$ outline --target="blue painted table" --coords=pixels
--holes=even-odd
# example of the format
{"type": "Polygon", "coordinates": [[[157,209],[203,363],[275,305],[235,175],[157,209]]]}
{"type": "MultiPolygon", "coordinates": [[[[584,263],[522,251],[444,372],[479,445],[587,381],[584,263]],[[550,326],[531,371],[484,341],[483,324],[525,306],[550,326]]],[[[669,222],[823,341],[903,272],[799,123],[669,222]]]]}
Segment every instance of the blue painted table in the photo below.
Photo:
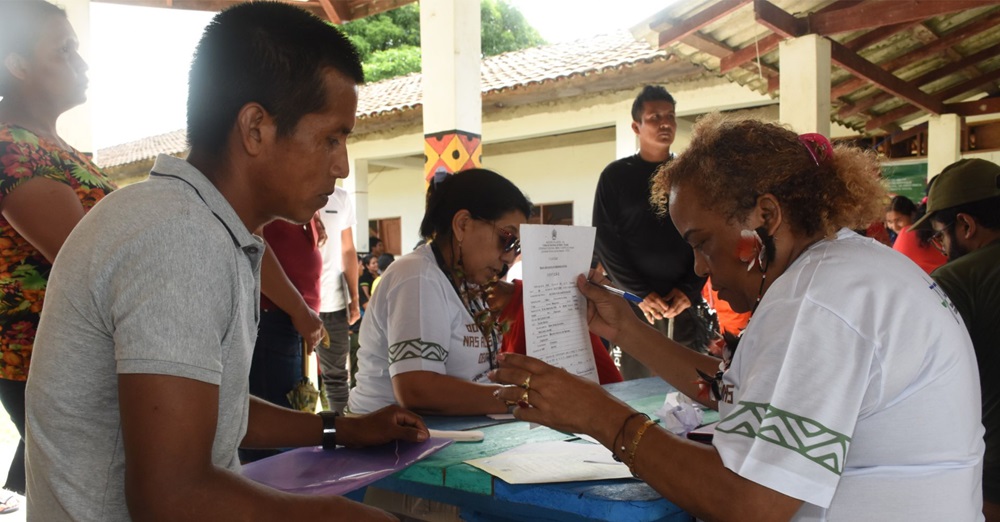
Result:
{"type": "MultiPolygon", "coordinates": [[[[692,521],[691,517],[644,483],[633,479],[529,485],[511,485],[463,462],[470,459],[492,456],[525,443],[573,439],[570,435],[542,427],[531,429],[524,422],[511,422],[489,425],[492,421],[486,417],[424,417],[429,427],[439,429],[480,429],[486,434],[483,443],[455,443],[400,472],[373,484],[378,488],[458,506],[463,520],[474,521],[581,521],[602,520],[625,521],[692,521]]],[[[662,404],[666,393],[674,389],[657,377],[607,385],[607,390],[636,409],[652,415],[662,404]]],[[[364,491],[348,495],[356,499],[363,498],[364,491]]]]}

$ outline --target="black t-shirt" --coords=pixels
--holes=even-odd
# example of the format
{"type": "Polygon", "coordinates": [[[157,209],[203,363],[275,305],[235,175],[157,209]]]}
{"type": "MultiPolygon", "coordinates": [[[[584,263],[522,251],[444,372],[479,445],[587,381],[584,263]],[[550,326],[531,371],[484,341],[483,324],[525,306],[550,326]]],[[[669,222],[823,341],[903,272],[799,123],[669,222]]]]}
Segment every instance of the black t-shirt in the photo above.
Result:
{"type": "Polygon", "coordinates": [[[364,289],[367,288],[369,295],[371,292],[372,284],[374,281],[374,276],[367,270],[362,270],[362,272],[359,276],[358,282],[359,288],[359,304],[363,309],[369,299],[364,289]]]}
{"type": "Polygon", "coordinates": [[[658,217],[649,201],[651,179],[659,164],[645,161],[638,154],[611,162],[601,174],[595,195],[593,224],[597,229],[595,252],[616,285],[643,297],[653,291],[665,295],[676,287],[684,292],[693,303],[698,301],[705,280],[694,273],[694,259],[691,247],[685,242],[668,217],[658,217]]]}

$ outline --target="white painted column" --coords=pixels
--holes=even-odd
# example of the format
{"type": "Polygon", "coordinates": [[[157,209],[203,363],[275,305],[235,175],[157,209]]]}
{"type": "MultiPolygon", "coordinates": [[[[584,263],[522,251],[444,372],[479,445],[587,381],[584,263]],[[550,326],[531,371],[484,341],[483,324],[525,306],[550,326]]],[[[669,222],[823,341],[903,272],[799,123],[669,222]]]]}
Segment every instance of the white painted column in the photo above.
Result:
{"type": "MultiPolygon", "coordinates": [[[[87,102],[64,113],[57,122],[57,131],[64,140],[80,151],[93,153],[92,119],[90,102],[87,102]]],[[[80,43],[80,53],[85,61],[90,61],[90,0],[60,0],[57,4],[66,10],[70,23],[76,33],[80,43]]]]}
{"type": "Polygon", "coordinates": [[[928,181],[939,173],[947,166],[961,159],[960,139],[962,118],[955,114],[943,114],[941,115],[930,115],[928,122],[928,141],[927,148],[928,170],[928,181]]]}
{"type": "Polygon", "coordinates": [[[422,57],[423,121],[426,161],[424,174],[427,180],[439,169],[449,173],[468,168],[481,166],[482,140],[482,113],[480,68],[481,58],[481,18],[479,1],[467,0],[421,0],[420,5],[420,18],[422,57]]]}
{"type": "Polygon", "coordinates": [[[789,125],[798,133],[819,133],[829,137],[831,103],[830,94],[831,50],[830,42],[819,35],[808,35],[794,39],[784,41],[779,44],[779,59],[781,64],[779,117],[781,122],[789,125]]]}
{"type": "Polygon", "coordinates": [[[635,154],[638,149],[638,142],[636,134],[632,128],[633,120],[630,114],[626,113],[615,121],[615,159],[621,159],[635,154]]]}
{"type": "Polygon", "coordinates": [[[369,246],[368,219],[369,221],[368,200],[369,161],[365,159],[355,159],[351,164],[352,172],[342,183],[342,187],[346,190],[354,203],[357,223],[353,230],[355,245],[358,252],[369,252],[369,246]]]}

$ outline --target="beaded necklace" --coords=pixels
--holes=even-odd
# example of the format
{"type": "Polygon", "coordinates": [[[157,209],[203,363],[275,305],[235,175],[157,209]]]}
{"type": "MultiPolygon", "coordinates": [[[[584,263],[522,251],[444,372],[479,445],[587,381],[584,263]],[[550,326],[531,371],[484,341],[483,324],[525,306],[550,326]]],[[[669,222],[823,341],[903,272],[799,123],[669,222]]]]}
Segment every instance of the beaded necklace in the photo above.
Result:
{"type": "Polygon", "coordinates": [[[436,243],[432,241],[430,247],[440,268],[454,289],[482,335],[487,347],[489,368],[492,370],[497,368],[497,354],[500,342],[506,323],[498,323],[489,309],[483,289],[477,285],[467,282],[463,271],[459,268],[449,269],[436,243]]]}

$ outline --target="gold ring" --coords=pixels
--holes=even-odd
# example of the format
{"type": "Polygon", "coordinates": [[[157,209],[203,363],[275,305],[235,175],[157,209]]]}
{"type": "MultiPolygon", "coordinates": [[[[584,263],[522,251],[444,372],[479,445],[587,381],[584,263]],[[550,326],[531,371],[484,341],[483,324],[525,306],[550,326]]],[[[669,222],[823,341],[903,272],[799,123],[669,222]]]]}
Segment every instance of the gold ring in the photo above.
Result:
{"type": "Polygon", "coordinates": [[[528,374],[528,375],[524,381],[520,386],[521,387],[526,390],[530,390],[530,386],[531,374],[528,374]]]}
{"type": "Polygon", "coordinates": [[[528,398],[529,394],[529,390],[526,389],[521,396],[519,401],[518,402],[519,405],[523,404],[529,407],[531,406],[528,398]]]}

